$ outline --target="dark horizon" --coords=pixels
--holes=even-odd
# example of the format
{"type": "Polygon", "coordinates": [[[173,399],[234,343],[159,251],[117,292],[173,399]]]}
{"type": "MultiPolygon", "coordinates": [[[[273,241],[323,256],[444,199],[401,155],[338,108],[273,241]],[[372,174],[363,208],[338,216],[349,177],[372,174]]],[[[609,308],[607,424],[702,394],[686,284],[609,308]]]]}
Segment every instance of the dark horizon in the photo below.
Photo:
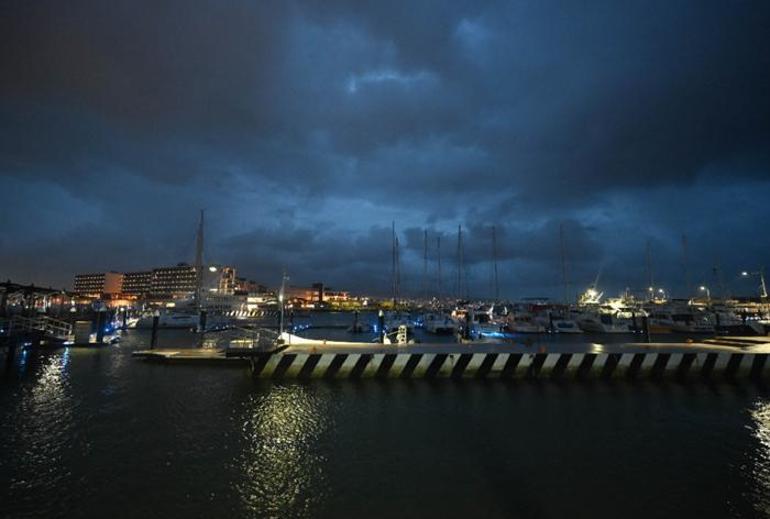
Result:
{"type": "Polygon", "coordinates": [[[7,2],[1,6],[0,173],[4,196],[0,209],[0,279],[71,288],[73,274],[94,271],[129,271],[193,261],[198,208],[207,208],[206,261],[234,265],[241,276],[275,287],[285,267],[297,285],[318,281],[357,293],[390,294],[391,222],[396,221],[402,255],[402,294],[411,295],[422,291],[423,231],[428,229],[431,261],[440,234],[445,295],[454,287],[457,225],[463,225],[471,295],[490,296],[491,226],[496,226],[501,297],[563,297],[560,226],[573,296],[596,280],[609,296],[629,287],[638,292],[648,285],[647,250],[649,244],[654,282],[677,296],[686,296],[685,279],[720,293],[715,266],[732,294],[755,295],[758,282],[738,275],[770,264],[770,244],[762,234],[770,216],[770,56],[767,52],[770,5],[765,2],[598,2],[582,6],[567,2],[546,5],[500,2],[436,4],[345,2],[163,2],[7,2]],[[681,237],[687,240],[687,276],[681,237]]]}

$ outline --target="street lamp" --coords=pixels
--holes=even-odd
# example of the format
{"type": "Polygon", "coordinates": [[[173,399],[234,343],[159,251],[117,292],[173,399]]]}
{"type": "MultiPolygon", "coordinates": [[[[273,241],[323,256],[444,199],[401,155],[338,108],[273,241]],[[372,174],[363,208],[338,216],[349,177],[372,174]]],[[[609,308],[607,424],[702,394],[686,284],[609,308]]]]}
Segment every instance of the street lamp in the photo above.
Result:
{"type": "Polygon", "coordinates": [[[706,294],[707,300],[710,301],[710,291],[708,287],[704,286],[700,286],[699,289],[701,292],[705,292],[706,294]]]}

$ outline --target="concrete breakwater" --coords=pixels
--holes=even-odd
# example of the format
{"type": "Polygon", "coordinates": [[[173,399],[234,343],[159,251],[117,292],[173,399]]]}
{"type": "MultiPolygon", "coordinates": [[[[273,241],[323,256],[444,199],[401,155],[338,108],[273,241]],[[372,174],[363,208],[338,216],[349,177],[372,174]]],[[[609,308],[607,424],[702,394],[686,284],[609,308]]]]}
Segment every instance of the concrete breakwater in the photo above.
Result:
{"type": "Polygon", "coordinates": [[[284,353],[258,354],[251,357],[250,364],[253,375],[258,378],[275,379],[491,379],[510,380],[589,380],[638,379],[661,380],[666,379],[686,381],[706,380],[717,381],[748,380],[760,381],[770,378],[770,355],[765,353],[690,352],[686,353],[652,352],[626,353],[358,353],[284,353]]]}
{"type": "Polygon", "coordinates": [[[173,363],[248,366],[254,377],[264,379],[491,379],[508,380],[638,380],[728,381],[747,380],[760,381],[770,378],[770,342],[765,338],[739,338],[711,339],[696,343],[617,344],[569,344],[556,350],[536,349],[520,344],[500,343],[381,345],[383,344],[320,341],[287,336],[292,341],[269,351],[249,348],[154,350],[136,351],[134,355],[145,359],[173,363]]]}

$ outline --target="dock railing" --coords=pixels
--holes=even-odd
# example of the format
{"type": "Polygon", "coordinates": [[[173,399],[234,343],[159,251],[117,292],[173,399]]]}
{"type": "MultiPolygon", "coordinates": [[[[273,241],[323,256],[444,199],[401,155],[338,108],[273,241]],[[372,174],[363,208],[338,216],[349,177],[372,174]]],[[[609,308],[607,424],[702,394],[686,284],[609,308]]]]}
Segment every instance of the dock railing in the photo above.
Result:
{"type": "Polygon", "coordinates": [[[0,319],[0,336],[7,337],[35,332],[41,332],[45,335],[61,339],[66,339],[70,337],[72,333],[72,324],[67,322],[46,316],[33,317],[17,316],[0,319]]]}

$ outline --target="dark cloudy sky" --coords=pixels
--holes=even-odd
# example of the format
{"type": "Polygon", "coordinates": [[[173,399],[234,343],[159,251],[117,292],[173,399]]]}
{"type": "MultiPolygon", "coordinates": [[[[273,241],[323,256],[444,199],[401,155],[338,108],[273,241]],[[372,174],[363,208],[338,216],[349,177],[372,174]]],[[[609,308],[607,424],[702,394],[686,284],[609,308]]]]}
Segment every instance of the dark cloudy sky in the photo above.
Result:
{"type": "Polygon", "coordinates": [[[655,283],[684,293],[682,234],[687,236],[691,283],[718,286],[712,268],[719,264],[723,282],[732,292],[751,293],[755,286],[735,274],[770,262],[770,4],[765,1],[526,1],[506,2],[226,1],[2,1],[0,7],[0,278],[68,287],[74,272],[136,269],[193,260],[197,209],[207,209],[207,260],[235,264],[241,274],[275,286],[285,266],[295,284],[324,281],[340,288],[387,293],[390,273],[390,224],[395,219],[402,247],[404,292],[421,289],[423,229],[429,229],[432,282],[435,286],[435,239],[441,234],[445,290],[453,286],[457,225],[464,226],[470,293],[490,294],[491,225],[497,228],[501,291],[504,296],[562,295],[559,229],[563,225],[570,284],[583,288],[601,273],[600,284],[609,292],[646,286],[645,250],[649,242],[655,283]]]}

